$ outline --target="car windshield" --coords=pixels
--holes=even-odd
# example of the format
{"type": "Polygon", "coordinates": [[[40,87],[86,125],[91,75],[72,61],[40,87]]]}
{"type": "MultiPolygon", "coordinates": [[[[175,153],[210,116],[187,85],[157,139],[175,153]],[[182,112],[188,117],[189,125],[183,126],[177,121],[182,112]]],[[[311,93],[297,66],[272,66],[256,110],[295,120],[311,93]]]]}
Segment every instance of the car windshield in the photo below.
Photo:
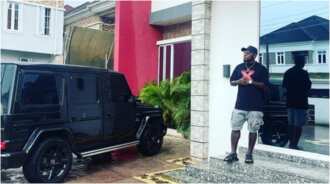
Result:
{"type": "Polygon", "coordinates": [[[1,101],[0,113],[3,114],[7,114],[9,109],[8,110],[9,104],[10,96],[12,92],[14,79],[16,69],[16,65],[12,64],[3,64],[2,62],[1,67],[1,76],[0,80],[1,88],[1,97],[0,101],[1,101]]]}

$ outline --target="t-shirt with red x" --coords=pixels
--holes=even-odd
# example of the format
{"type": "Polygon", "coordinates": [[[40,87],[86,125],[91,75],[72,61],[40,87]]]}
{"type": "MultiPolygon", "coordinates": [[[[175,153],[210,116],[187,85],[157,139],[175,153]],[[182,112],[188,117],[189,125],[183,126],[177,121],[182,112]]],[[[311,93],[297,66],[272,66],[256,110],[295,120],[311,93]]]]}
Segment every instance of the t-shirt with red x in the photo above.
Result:
{"type": "MultiPolygon", "coordinates": [[[[236,109],[248,111],[263,111],[263,108],[265,104],[266,100],[265,94],[263,90],[251,84],[244,86],[239,85],[235,107],[236,109]]],[[[242,78],[247,81],[252,80],[258,82],[263,82],[267,87],[269,84],[269,75],[267,69],[261,64],[257,62],[253,62],[255,63],[242,63],[237,66],[236,67],[233,72],[231,76],[230,81],[233,81],[238,80],[242,78]]]]}

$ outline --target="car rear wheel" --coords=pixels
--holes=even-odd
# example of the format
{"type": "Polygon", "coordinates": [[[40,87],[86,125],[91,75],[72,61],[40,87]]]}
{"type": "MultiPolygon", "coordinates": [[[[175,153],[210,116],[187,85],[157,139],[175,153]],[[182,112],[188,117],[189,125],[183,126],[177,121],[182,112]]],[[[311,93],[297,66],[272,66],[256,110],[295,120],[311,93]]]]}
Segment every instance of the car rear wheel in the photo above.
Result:
{"type": "Polygon", "coordinates": [[[40,143],[32,152],[27,159],[26,163],[23,166],[23,171],[24,175],[29,182],[44,183],[54,183],[63,182],[65,178],[69,172],[71,168],[72,162],[72,153],[69,144],[65,140],[58,138],[50,138],[40,143]]]}
{"type": "Polygon", "coordinates": [[[264,126],[263,129],[261,136],[261,139],[263,143],[264,144],[281,147],[283,147],[287,144],[288,140],[288,137],[287,124],[273,123],[273,126],[264,126]]]}

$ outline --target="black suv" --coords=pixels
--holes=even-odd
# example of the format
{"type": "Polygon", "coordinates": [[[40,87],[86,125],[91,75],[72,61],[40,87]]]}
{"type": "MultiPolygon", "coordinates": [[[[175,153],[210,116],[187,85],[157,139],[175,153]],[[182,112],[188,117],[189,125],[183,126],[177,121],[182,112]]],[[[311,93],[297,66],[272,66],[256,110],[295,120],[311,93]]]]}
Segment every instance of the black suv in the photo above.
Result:
{"type": "Polygon", "coordinates": [[[138,146],[139,151],[144,155],[154,155],[160,151],[166,131],[160,109],[143,105],[132,95],[124,75],[102,69],[77,66],[44,64],[1,63],[1,155],[1,165],[2,169],[23,167],[23,174],[29,182],[62,182],[71,168],[74,153],[78,158],[88,157],[132,146],[138,146]]]}

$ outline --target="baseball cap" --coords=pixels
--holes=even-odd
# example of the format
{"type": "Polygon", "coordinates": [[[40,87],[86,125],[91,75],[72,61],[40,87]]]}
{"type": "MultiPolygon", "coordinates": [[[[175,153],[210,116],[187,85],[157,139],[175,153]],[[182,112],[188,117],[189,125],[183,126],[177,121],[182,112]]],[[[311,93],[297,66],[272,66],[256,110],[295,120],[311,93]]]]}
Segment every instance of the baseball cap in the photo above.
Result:
{"type": "Polygon", "coordinates": [[[244,47],[240,50],[243,51],[249,51],[250,53],[257,54],[258,52],[257,48],[254,47],[250,45],[251,46],[249,46],[245,48],[244,47]]]}

